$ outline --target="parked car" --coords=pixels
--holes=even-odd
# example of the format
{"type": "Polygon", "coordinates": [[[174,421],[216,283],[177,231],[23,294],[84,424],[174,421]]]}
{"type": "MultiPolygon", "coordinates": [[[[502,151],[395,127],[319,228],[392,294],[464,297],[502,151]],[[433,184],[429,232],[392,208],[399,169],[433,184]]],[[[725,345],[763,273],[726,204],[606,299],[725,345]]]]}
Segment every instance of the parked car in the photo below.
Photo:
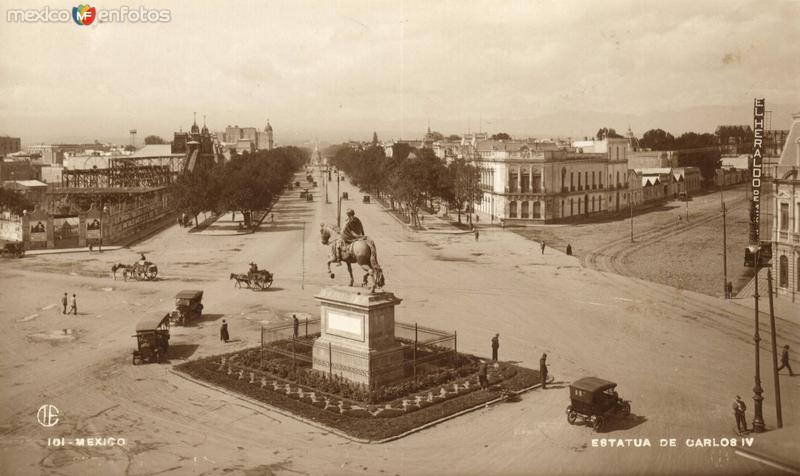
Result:
{"type": "Polygon", "coordinates": [[[202,300],[203,294],[203,290],[183,290],[175,295],[176,302],[175,307],[171,314],[171,319],[179,325],[184,325],[189,321],[200,317],[202,313],[203,307],[202,300]]]}
{"type": "Polygon", "coordinates": [[[368,195],[364,195],[362,199],[362,203],[369,204],[370,202],[370,196],[368,195]]]}
{"type": "Polygon", "coordinates": [[[145,362],[160,362],[166,355],[169,345],[170,333],[169,335],[170,314],[166,314],[162,319],[149,319],[141,321],[136,325],[136,332],[137,346],[137,350],[133,350],[132,361],[133,365],[145,362]]]}
{"type": "Polygon", "coordinates": [[[586,423],[590,424],[599,433],[610,418],[625,417],[630,416],[631,408],[630,401],[624,400],[619,397],[616,391],[617,384],[613,382],[594,377],[584,377],[570,384],[570,404],[566,410],[568,424],[574,424],[579,417],[586,423]]]}
{"type": "Polygon", "coordinates": [[[25,248],[23,242],[13,242],[9,243],[6,243],[0,251],[0,256],[6,257],[17,258],[22,258],[25,254],[25,248]]]}

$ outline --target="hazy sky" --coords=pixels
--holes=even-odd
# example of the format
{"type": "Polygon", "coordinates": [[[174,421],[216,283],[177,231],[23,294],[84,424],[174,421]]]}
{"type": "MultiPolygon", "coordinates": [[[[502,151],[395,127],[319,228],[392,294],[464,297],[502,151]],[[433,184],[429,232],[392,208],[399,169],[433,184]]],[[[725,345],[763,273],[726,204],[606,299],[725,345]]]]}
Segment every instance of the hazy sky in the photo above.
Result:
{"type": "MultiPolygon", "coordinates": [[[[127,129],[138,128],[140,140],[150,132],[171,138],[172,131],[191,126],[192,111],[207,115],[211,130],[233,124],[263,127],[269,117],[281,144],[317,136],[325,140],[370,138],[374,129],[382,138],[419,137],[427,125],[449,134],[479,129],[523,135],[592,133],[603,125],[626,130],[629,121],[637,132],[656,126],[687,129],[707,125],[692,121],[691,107],[723,106],[747,122],[753,97],[766,97],[768,106],[783,104],[781,124],[794,106],[800,107],[800,1],[527,1],[523,2],[473,1],[275,1],[166,2],[151,0],[91,4],[101,10],[124,5],[171,10],[172,22],[152,24],[62,24],[7,23],[6,12],[24,3],[0,0],[0,133],[21,136],[24,142],[106,139],[127,140],[127,129]],[[670,124],[653,123],[670,116],[670,124]]],[[[71,8],[78,3],[25,2],[25,8],[71,8]]]]}

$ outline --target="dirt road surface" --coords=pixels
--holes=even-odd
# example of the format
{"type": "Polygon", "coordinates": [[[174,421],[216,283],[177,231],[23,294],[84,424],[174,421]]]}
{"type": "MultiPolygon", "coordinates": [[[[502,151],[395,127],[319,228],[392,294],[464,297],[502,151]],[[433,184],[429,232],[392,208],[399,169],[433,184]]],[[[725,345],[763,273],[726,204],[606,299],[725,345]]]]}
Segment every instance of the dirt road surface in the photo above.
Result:
{"type": "MultiPolygon", "coordinates": [[[[258,344],[260,324],[284,321],[294,312],[318,314],[313,296],[325,285],[347,283],[345,267],[336,268],[333,282],[324,271],[327,249],[319,243],[319,223],[335,222],[336,204],[303,201],[290,191],[275,207],[275,225],[264,224],[256,234],[233,236],[191,235],[176,226],[132,248],[107,253],[38,256],[0,263],[0,323],[5,331],[0,339],[0,466],[2,474],[119,475],[426,474],[758,474],[760,466],[735,456],[730,448],[687,448],[685,439],[736,437],[730,405],[737,393],[748,403],[748,420],[752,420],[753,311],[734,302],[632,278],[581,268],[578,259],[549,248],[543,256],[536,243],[508,231],[484,231],[478,243],[469,235],[410,234],[377,204],[365,205],[353,199],[342,204],[354,209],[377,244],[379,259],[386,273],[387,289],[403,299],[396,319],[458,332],[459,351],[487,355],[494,332],[500,333],[500,358],[536,368],[540,354],[546,350],[556,385],[529,393],[519,401],[486,408],[385,445],[358,444],[171,374],[170,364],[258,344]],[[169,363],[131,366],[134,326],[138,319],[157,317],[172,309],[174,293],[182,289],[204,289],[204,318],[188,327],[173,327],[169,363]],[[568,382],[590,374],[618,382],[620,395],[632,401],[633,416],[599,435],[587,427],[567,425],[568,382]],[[109,275],[112,262],[133,262],[141,251],[160,267],[158,282],[113,281],[109,275]],[[228,274],[246,272],[250,260],[275,274],[274,286],[264,293],[235,288],[228,274]],[[122,447],[47,447],[48,437],[125,437],[122,447]],[[653,447],[605,448],[593,446],[593,438],[648,438],[653,447]],[[48,429],[37,424],[37,409],[47,403],[59,409],[59,423],[48,429]],[[65,292],[78,294],[78,316],[62,316],[58,299],[65,292]],[[222,319],[229,321],[232,343],[221,343],[217,334],[222,319]],[[659,438],[676,438],[677,448],[659,448],[659,438]]],[[[762,316],[761,365],[765,419],[769,428],[775,425],[766,315],[762,316]]],[[[782,378],[784,424],[800,424],[800,378],[782,378]]],[[[778,316],[779,341],[800,349],[800,329],[796,316],[778,316]]],[[[351,197],[361,197],[353,187],[343,186],[351,197]]]]}

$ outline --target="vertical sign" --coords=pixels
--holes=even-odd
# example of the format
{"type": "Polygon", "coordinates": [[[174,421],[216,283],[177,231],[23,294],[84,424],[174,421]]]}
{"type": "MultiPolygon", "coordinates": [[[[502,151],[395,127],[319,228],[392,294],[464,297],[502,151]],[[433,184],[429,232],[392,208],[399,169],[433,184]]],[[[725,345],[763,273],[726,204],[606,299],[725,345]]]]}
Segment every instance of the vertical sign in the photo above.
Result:
{"type": "Polygon", "coordinates": [[[753,154],[750,163],[751,189],[750,216],[750,244],[759,244],[760,240],[760,196],[763,167],[763,160],[762,151],[765,121],[765,101],[762,97],[761,99],[754,99],[754,137],[753,154]]]}

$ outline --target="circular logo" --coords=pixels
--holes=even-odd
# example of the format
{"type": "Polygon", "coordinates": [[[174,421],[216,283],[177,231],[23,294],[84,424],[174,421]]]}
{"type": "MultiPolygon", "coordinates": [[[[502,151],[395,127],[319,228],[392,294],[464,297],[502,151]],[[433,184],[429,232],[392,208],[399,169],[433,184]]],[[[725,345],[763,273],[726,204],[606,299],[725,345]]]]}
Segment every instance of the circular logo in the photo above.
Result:
{"type": "Polygon", "coordinates": [[[56,425],[59,420],[59,410],[54,405],[46,404],[41,406],[38,410],[37,415],[37,420],[40,425],[44,427],[52,427],[56,425]]]}
{"type": "Polygon", "coordinates": [[[88,5],[80,5],[72,8],[72,17],[76,24],[81,25],[89,25],[95,21],[96,15],[96,9],[87,4],[88,5]]]}

